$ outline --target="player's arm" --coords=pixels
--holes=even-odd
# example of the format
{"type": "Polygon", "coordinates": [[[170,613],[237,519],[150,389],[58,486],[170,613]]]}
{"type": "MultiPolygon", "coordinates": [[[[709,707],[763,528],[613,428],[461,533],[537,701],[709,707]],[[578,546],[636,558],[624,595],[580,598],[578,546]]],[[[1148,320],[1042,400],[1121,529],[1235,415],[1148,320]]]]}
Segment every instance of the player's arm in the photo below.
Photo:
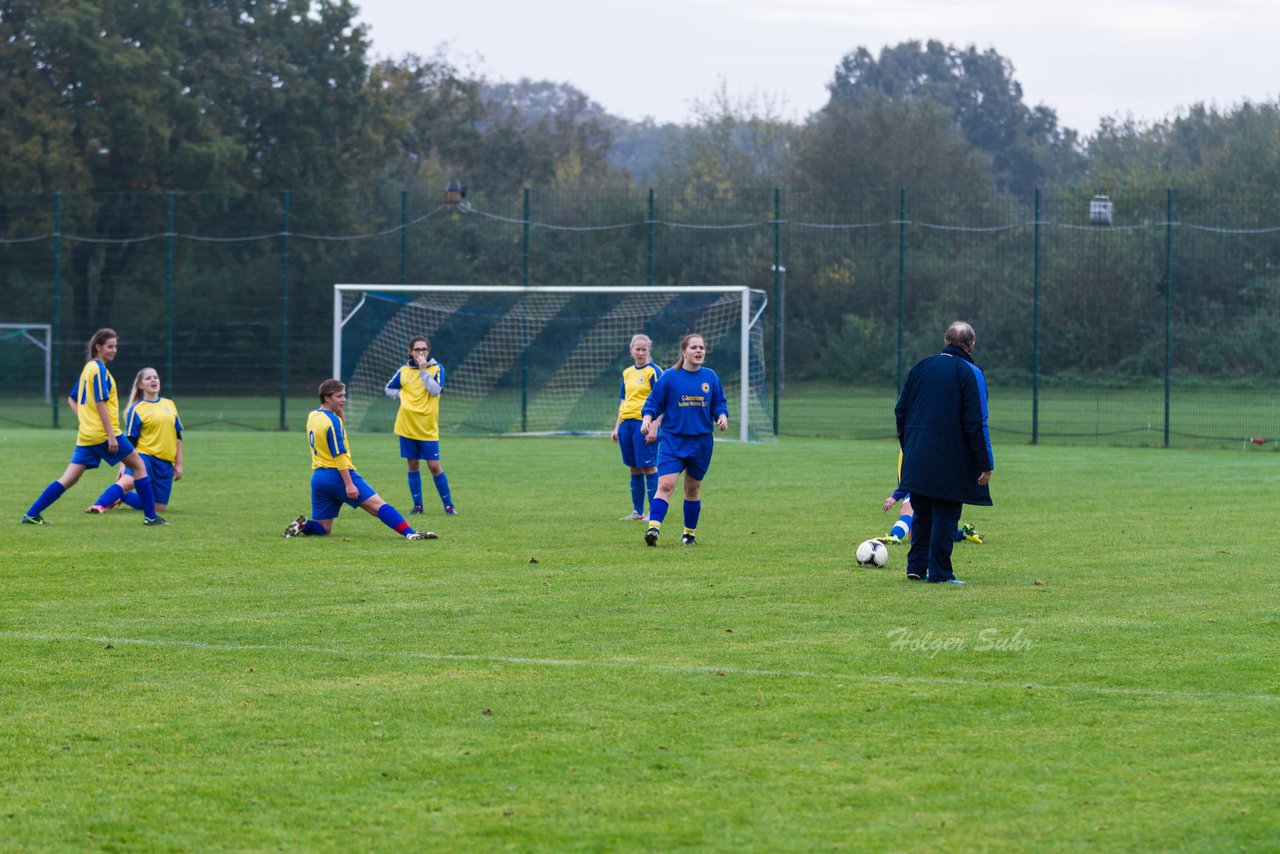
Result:
{"type": "Polygon", "coordinates": [[[722,385],[717,378],[713,392],[712,411],[716,413],[715,422],[717,429],[721,432],[726,432],[728,428],[728,412],[727,399],[722,385]]]}
{"type": "MultiPolygon", "coordinates": [[[[437,377],[432,375],[428,368],[432,366],[439,366],[439,363],[434,359],[432,359],[420,368],[420,375],[426,389],[431,396],[439,396],[442,390],[443,384],[437,377]]],[[[439,371],[442,376],[443,368],[439,367],[439,371]]]]}
{"type": "Polygon", "coordinates": [[[78,416],[79,405],[77,398],[79,383],[77,383],[69,392],[67,399],[69,406],[73,414],[78,416]]]}
{"type": "Polygon", "coordinates": [[[174,479],[178,480],[182,479],[183,473],[183,443],[180,435],[176,440],[176,448],[174,464],[174,479]]]}
{"type": "Polygon", "coordinates": [[[402,387],[400,379],[400,371],[398,370],[384,388],[384,392],[389,398],[398,400],[400,396],[400,390],[402,387]]]}
{"type": "Polygon", "coordinates": [[[355,486],[353,481],[347,468],[339,468],[338,472],[344,483],[345,491],[348,498],[353,500],[357,498],[359,494],[358,490],[355,486]]]}
{"type": "Polygon", "coordinates": [[[106,402],[98,399],[95,403],[99,417],[103,425],[104,432],[107,437],[108,451],[113,454],[117,452],[118,448],[118,442],[111,425],[106,402]]]}

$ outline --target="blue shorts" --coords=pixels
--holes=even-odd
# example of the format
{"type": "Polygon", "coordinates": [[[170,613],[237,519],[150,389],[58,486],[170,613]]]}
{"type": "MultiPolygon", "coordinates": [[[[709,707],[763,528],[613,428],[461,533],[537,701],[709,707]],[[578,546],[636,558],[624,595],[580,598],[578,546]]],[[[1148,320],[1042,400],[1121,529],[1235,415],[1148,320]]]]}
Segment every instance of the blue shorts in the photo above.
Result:
{"type": "Polygon", "coordinates": [[[618,428],[618,442],[624,464],[630,467],[643,469],[653,467],[657,464],[659,442],[648,443],[640,429],[641,420],[627,419],[622,421],[618,428]]]}
{"type": "Polygon", "coordinates": [[[400,454],[402,458],[419,460],[436,461],[440,460],[439,442],[435,440],[417,440],[400,436],[400,454]]]}
{"type": "Polygon", "coordinates": [[[141,452],[139,455],[143,462],[153,489],[155,504],[168,505],[173,484],[174,468],[174,463],[141,452]]]}
{"type": "Polygon", "coordinates": [[[121,435],[116,437],[118,444],[118,451],[114,454],[109,453],[107,441],[89,446],[76,445],[70,463],[82,465],[89,469],[96,469],[104,461],[110,465],[118,464],[134,452],[134,447],[127,437],[121,435]]]}
{"type": "Polygon", "coordinates": [[[658,476],[686,472],[688,477],[700,481],[704,479],[709,468],[713,451],[714,440],[711,434],[706,434],[689,436],[668,434],[664,432],[661,437],[658,459],[658,476]]]}
{"type": "Polygon", "coordinates": [[[338,469],[319,468],[314,470],[311,478],[312,510],[311,518],[315,520],[325,520],[337,518],[342,505],[346,504],[354,508],[376,495],[375,491],[356,470],[349,470],[349,475],[358,492],[358,497],[354,500],[347,498],[345,485],[338,469]]]}

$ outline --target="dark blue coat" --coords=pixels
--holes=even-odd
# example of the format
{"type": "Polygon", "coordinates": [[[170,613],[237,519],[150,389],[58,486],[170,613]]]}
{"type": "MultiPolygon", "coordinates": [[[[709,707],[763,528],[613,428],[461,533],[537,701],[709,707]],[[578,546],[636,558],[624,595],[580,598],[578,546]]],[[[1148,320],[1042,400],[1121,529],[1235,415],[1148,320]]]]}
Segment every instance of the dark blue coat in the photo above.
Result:
{"type": "Polygon", "coordinates": [[[921,360],[909,372],[895,409],[897,432],[903,455],[900,488],[914,494],[975,505],[992,505],[988,487],[976,484],[980,473],[995,469],[988,427],[987,390],[984,375],[964,348],[948,345],[942,352],[921,360]]]}

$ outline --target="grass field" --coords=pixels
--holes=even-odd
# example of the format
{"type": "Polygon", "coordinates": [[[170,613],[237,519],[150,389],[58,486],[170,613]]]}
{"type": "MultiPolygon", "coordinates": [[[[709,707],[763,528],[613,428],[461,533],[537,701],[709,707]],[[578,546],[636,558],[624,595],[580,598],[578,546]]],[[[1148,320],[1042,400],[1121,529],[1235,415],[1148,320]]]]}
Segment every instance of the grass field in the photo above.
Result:
{"type": "MultiPolygon", "coordinates": [[[[991,426],[994,439],[1004,444],[1030,444],[1035,431],[1042,444],[1147,447],[1165,446],[1163,389],[1047,388],[1040,392],[1037,425],[1031,390],[997,386],[991,394],[991,426]]],[[[1170,447],[1239,449],[1247,438],[1266,437],[1268,450],[1280,450],[1280,390],[1209,387],[1182,388],[1175,386],[1170,398],[1170,447]]],[[[779,412],[780,435],[796,437],[876,439],[892,438],[895,396],[892,388],[855,388],[817,384],[788,383],[779,412]]],[[[279,430],[280,398],[178,396],[185,426],[202,430],[279,430]]],[[[445,424],[450,436],[519,430],[521,398],[514,391],[503,405],[485,404],[505,413],[505,418],[488,411],[465,425],[445,424]]],[[[51,426],[51,406],[33,398],[10,400],[0,415],[0,428],[51,426]]],[[[617,411],[612,388],[584,401],[579,416],[596,430],[609,431],[617,411]]],[[[286,400],[286,423],[301,424],[316,402],[311,393],[286,400]]],[[[396,410],[389,402],[378,400],[367,428],[390,432],[396,410]]],[[[75,422],[63,403],[59,423],[69,430],[75,422]]],[[[444,418],[467,410],[455,404],[444,418]]],[[[767,420],[772,418],[772,401],[766,401],[767,420]]],[[[528,405],[538,410],[536,395],[528,405]]]]}
{"type": "MultiPolygon", "coordinates": [[[[63,468],[72,444],[68,431],[0,430],[9,498],[0,534],[0,851],[603,851],[1025,850],[1260,851],[1280,848],[1274,781],[1280,778],[1280,586],[1276,572],[1280,455],[1254,450],[1206,452],[998,445],[993,507],[966,510],[990,543],[956,546],[961,589],[906,582],[900,546],[882,571],[855,567],[853,543],[887,529],[879,504],[893,484],[894,444],[796,439],[716,447],[696,549],[681,549],[670,532],[656,550],[643,547],[639,525],[616,521],[628,508],[626,473],[608,439],[451,439],[443,445],[460,517],[427,516],[440,541],[407,543],[364,513],[345,510],[330,539],[281,539],[285,521],[308,508],[306,444],[300,434],[189,432],[186,478],[177,485],[166,528],[145,529],[132,511],[91,518],[81,512],[109,478],[93,472],[48,512],[45,529],[16,524],[27,503],[63,468]]],[[[387,436],[354,437],[355,462],[388,500],[406,505],[403,469],[387,436]]]]}

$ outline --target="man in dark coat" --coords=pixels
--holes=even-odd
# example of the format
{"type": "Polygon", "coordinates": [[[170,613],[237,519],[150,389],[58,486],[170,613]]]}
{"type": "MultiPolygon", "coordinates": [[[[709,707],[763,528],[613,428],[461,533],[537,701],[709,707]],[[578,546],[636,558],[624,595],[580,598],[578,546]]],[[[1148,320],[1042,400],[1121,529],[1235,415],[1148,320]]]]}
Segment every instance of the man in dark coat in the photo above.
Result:
{"type": "Polygon", "coordinates": [[[945,331],[943,352],[922,359],[910,370],[895,408],[898,436],[903,455],[900,489],[910,493],[915,516],[907,565],[907,579],[939,583],[964,584],[953,574],[951,558],[954,536],[964,504],[992,505],[988,485],[995,464],[988,429],[987,389],[984,376],[971,357],[976,337],[970,324],[957,321],[945,331]]]}

